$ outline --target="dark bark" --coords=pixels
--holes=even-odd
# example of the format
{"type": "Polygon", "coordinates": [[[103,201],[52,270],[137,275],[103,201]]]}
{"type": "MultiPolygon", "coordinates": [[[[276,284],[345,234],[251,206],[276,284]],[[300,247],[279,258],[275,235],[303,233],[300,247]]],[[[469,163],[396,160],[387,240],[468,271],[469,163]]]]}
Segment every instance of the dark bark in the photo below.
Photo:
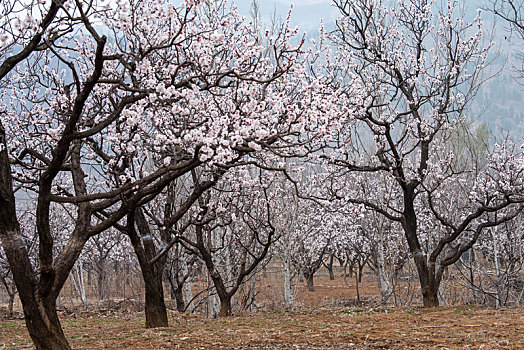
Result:
{"type": "Polygon", "coordinates": [[[104,300],[106,296],[105,293],[105,283],[106,279],[105,264],[105,259],[101,259],[97,262],[98,270],[97,282],[98,290],[98,299],[100,300],[104,300]]]}
{"type": "Polygon", "coordinates": [[[426,257],[421,247],[417,234],[417,219],[414,207],[414,186],[407,185],[404,189],[404,210],[401,221],[408,244],[413,257],[414,262],[416,266],[423,297],[423,303],[424,307],[434,307],[439,306],[438,292],[440,280],[435,273],[435,263],[428,265],[426,257]]]}
{"type": "MultiPolygon", "coordinates": [[[[6,208],[5,203],[1,203],[0,216],[5,219],[0,227],[0,236],[4,250],[8,259],[22,303],[26,325],[30,336],[34,344],[37,349],[70,349],[61,327],[56,310],[56,300],[54,296],[43,298],[36,286],[36,282],[24,243],[17,227],[13,230],[5,230],[6,226],[15,222],[15,220],[9,219],[4,214],[6,208]]],[[[12,218],[16,218],[16,213],[12,213],[12,218]]]]}
{"type": "Polygon", "coordinates": [[[56,297],[52,295],[45,298],[37,287],[37,282],[20,229],[16,214],[15,201],[12,184],[12,175],[6,148],[5,131],[0,122],[0,218],[0,239],[10,267],[22,304],[27,328],[31,338],[37,349],[70,349],[61,327],[56,310],[56,297]]]}
{"type": "Polygon", "coordinates": [[[167,281],[169,282],[171,299],[175,299],[177,307],[177,311],[181,312],[185,312],[185,307],[186,307],[184,299],[183,291],[183,287],[186,280],[186,276],[183,276],[181,280],[178,276],[180,272],[177,261],[175,261],[175,265],[170,268],[166,267],[165,276],[167,281]]]}
{"type": "Polygon", "coordinates": [[[56,310],[56,299],[51,297],[40,301],[38,307],[40,308],[39,312],[27,312],[24,308],[24,314],[26,321],[26,325],[36,348],[39,349],[71,349],[64,335],[56,310]]]}
{"type": "Polygon", "coordinates": [[[135,229],[135,218],[140,231],[146,230],[145,223],[141,220],[145,220],[140,210],[136,210],[136,212],[128,215],[127,233],[129,236],[140,265],[145,287],[145,306],[146,328],[167,327],[168,325],[167,309],[165,304],[162,279],[163,264],[158,261],[154,264],[150,264],[150,260],[156,255],[152,241],[152,237],[148,234],[140,238],[135,229]]]}
{"type": "Polygon", "coordinates": [[[360,298],[359,285],[360,279],[358,275],[356,273],[355,276],[355,281],[356,295],[357,303],[361,304],[360,303],[360,298]]]}
{"type": "Polygon", "coordinates": [[[0,123],[0,216],[2,220],[0,224],[0,239],[8,260],[22,303],[27,329],[37,349],[70,349],[61,327],[56,310],[56,299],[63,285],[88,238],[82,225],[86,217],[79,214],[78,221],[82,224],[76,225],[73,237],[53,264],[53,239],[50,233],[50,196],[52,182],[61,169],[73,139],[71,136],[81,115],[85,102],[101,74],[103,62],[102,54],[105,43],[105,37],[98,42],[94,72],[86,81],[82,90],[76,98],[71,114],[61,138],[52,152],[53,157],[45,171],[41,174],[38,184],[39,188],[36,215],[36,225],[39,238],[39,255],[40,279],[36,279],[20,229],[16,216],[11,169],[7,152],[5,130],[0,123]]]}
{"type": "Polygon", "coordinates": [[[232,315],[232,311],[231,296],[230,296],[226,294],[221,297],[219,295],[220,302],[220,306],[219,317],[227,317],[232,315]]]}
{"type": "Polygon", "coordinates": [[[314,272],[304,272],[304,277],[306,281],[307,287],[309,292],[313,292],[315,291],[314,284],[314,272]]]}
{"type": "Polygon", "coordinates": [[[13,318],[14,314],[14,304],[15,294],[9,294],[8,309],[8,318],[13,318]]]}
{"type": "Polygon", "coordinates": [[[177,307],[177,311],[181,312],[185,312],[186,305],[185,304],[183,292],[183,287],[186,281],[188,276],[182,276],[182,278],[178,278],[181,273],[179,266],[178,259],[174,259],[172,266],[168,267],[166,265],[165,274],[165,279],[169,282],[171,299],[175,299],[177,307]]]}
{"type": "Polygon", "coordinates": [[[333,266],[334,260],[334,256],[335,255],[331,254],[329,260],[330,261],[326,264],[325,265],[328,271],[330,280],[334,280],[335,279],[334,275],[333,266]]]}
{"type": "Polygon", "coordinates": [[[363,269],[365,265],[365,263],[366,262],[362,263],[359,258],[358,263],[358,282],[362,282],[363,273],[363,269]]]}
{"type": "Polygon", "coordinates": [[[173,293],[176,301],[177,311],[181,312],[185,312],[186,307],[183,294],[182,288],[177,288],[173,290],[173,293]]]}
{"type": "Polygon", "coordinates": [[[351,277],[350,278],[353,276],[354,270],[355,260],[353,259],[348,259],[347,261],[348,269],[348,273],[347,277],[351,277]]]}
{"type": "Polygon", "coordinates": [[[167,278],[171,287],[171,295],[172,299],[175,299],[177,307],[177,311],[182,312],[186,312],[186,303],[184,299],[184,295],[183,290],[185,283],[188,283],[189,276],[183,276],[179,277],[179,274],[182,274],[178,266],[178,258],[175,265],[174,271],[167,271],[166,269],[167,278]]]}
{"type": "Polygon", "coordinates": [[[14,314],[14,303],[15,297],[17,293],[16,287],[7,277],[10,271],[8,270],[5,276],[0,276],[0,280],[1,280],[4,286],[9,298],[8,303],[8,318],[13,318],[14,314]]]}

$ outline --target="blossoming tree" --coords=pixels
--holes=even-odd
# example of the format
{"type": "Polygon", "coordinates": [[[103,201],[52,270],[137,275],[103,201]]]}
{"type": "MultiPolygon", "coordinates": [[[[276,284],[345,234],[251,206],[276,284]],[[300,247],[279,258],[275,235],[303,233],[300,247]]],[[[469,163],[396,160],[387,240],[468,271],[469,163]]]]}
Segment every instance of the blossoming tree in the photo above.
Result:
{"type": "Polygon", "coordinates": [[[438,306],[438,290],[444,268],[454,262],[473,245],[483,230],[511,219],[519,212],[523,198],[523,157],[507,149],[507,144],[493,150],[487,168],[473,162],[459,166],[453,160],[453,152],[445,149],[446,141],[463,121],[464,113],[478,86],[489,46],[482,46],[482,22],[479,15],[470,24],[458,16],[459,1],[449,1],[440,8],[436,2],[425,0],[399,1],[394,7],[384,0],[334,1],[342,15],[333,39],[337,49],[336,58],[328,63],[329,76],[340,97],[340,108],[347,111],[349,116],[346,127],[336,131],[324,157],[345,180],[331,186],[332,194],[353,204],[362,204],[401,225],[419,276],[424,306],[438,306]],[[377,173],[382,174],[383,180],[375,191],[365,196],[351,181],[365,182],[377,173]],[[381,193],[398,193],[392,201],[381,201],[381,193]],[[503,215],[493,215],[506,207],[503,215]]]}
{"type": "MultiPolygon", "coordinates": [[[[11,32],[12,25],[21,14],[15,12],[1,20],[3,43],[0,70],[2,84],[0,110],[2,117],[0,132],[0,214],[7,219],[0,222],[0,238],[19,291],[30,335],[38,349],[69,349],[56,313],[56,299],[88,239],[115,225],[125,225],[130,235],[135,234],[136,210],[156,197],[174,180],[204,165],[208,168],[205,180],[176,210],[167,224],[171,225],[187,211],[199,196],[228,169],[220,166],[235,162],[249,152],[286,141],[285,136],[295,134],[305,119],[315,118],[320,111],[299,108],[299,102],[289,97],[305,88],[301,81],[306,73],[300,61],[300,39],[295,47],[289,43],[296,34],[287,21],[274,36],[262,35],[234,10],[228,11],[198,1],[186,0],[176,6],[168,0],[123,1],[118,4],[77,0],[64,2],[54,0],[40,3],[41,17],[29,17],[11,32]],[[31,265],[17,219],[15,195],[17,191],[35,192],[37,203],[35,213],[39,247],[38,266],[31,265]],[[50,226],[51,207],[54,202],[71,204],[74,208],[74,227],[62,250],[54,257],[55,243],[50,226]]],[[[133,245],[143,245],[143,240],[134,240],[133,245]]],[[[308,87],[309,98],[315,93],[308,87]]]]}

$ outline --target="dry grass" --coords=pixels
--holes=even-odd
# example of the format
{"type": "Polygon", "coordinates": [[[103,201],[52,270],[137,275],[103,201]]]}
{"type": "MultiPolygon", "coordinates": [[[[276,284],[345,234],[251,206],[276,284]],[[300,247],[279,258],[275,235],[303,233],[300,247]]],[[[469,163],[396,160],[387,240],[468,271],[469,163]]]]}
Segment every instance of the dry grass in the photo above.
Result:
{"type": "MultiPolygon", "coordinates": [[[[356,294],[354,284],[347,283],[341,278],[331,281],[324,276],[316,280],[316,290],[313,294],[301,287],[297,294],[297,311],[285,312],[278,308],[278,281],[265,281],[266,285],[260,287],[259,301],[263,312],[251,313],[238,312],[234,317],[212,320],[199,315],[189,315],[170,312],[170,328],[144,329],[144,318],[142,313],[129,311],[63,314],[62,323],[71,345],[77,349],[352,349],[524,349],[524,313],[522,308],[493,309],[471,306],[451,307],[427,310],[419,308],[386,308],[374,307],[378,292],[375,282],[370,279],[364,281],[360,288],[361,295],[367,299],[362,306],[353,306],[356,294]]],[[[23,320],[0,320],[0,349],[28,349],[32,348],[23,320]]]]}

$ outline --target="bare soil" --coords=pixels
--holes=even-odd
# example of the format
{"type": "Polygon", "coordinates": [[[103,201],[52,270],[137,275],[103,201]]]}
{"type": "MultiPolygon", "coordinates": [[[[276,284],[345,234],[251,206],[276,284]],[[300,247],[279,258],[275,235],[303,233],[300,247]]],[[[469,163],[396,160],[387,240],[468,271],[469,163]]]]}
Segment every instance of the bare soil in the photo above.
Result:
{"type": "MultiPolygon", "coordinates": [[[[299,312],[284,312],[258,313],[213,320],[200,316],[171,313],[170,328],[144,329],[143,315],[139,313],[99,314],[81,314],[65,315],[62,321],[66,334],[74,349],[349,349],[524,349],[524,309],[488,309],[476,307],[460,307],[441,309],[374,309],[322,308],[299,312]]],[[[0,322],[0,349],[28,349],[32,347],[22,319],[0,322]]]]}
{"type": "MultiPolygon", "coordinates": [[[[170,328],[145,329],[144,313],[137,312],[132,308],[120,308],[116,311],[103,310],[95,313],[64,313],[60,315],[65,332],[74,349],[460,349],[524,349],[524,308],[493,309],[474,306],[445,307],[432,309],[410,308],[376,307],[377,293],[376,282],[367,280],[359,287],[364,306],[355,306],[356,294],[354,283],[337,278],[334,282],[323,276],[316,279],[316,292],[308,292],[302,286],[297,293],[297,310],[288,312],[277,308],[268,307],[278,296],[278,282],[261,288],[260,300],[261,312],[251,313],[238,313],[232,317],[220,319],[208,319],[200,315],[189,315],[170,311],[170,328]]],[[[0,320],[0,349],[33,349],[32,344],[27,333],[23,319],[0,320]]]]}

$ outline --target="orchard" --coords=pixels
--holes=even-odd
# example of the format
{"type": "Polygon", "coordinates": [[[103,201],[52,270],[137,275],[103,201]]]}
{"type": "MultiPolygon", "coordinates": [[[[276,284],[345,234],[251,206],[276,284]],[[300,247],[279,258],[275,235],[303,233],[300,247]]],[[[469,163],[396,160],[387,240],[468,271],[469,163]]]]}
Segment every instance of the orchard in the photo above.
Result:
{"type": "MultiPolygon", "coordinates": [[[[292,23],[293,11],[270,25],[260,20],[257,1],[253,1],[251,15],[243,15],[233,2],[186,0],[3,0],[0,8],[0,306],[5,302],[8,319],[21,310],[31,340],[37,349],[72,349],[62,320],[64,309],[86,314],[132,301],[144,315],[146,328],[169,327],[172,312],[223,319],[237,314],[300,310],[304,305],[302,287],[315,294],[318,276],[328,272],[330,282],[339,278],[355,295],[354,305],[375,308],[422,306],[426,308],[472,304],[498,308],[524,304],[524,138],[493,129],[476,119],[478,95],[495,74],[491,66],[497,45],[483,23],[485,16],[497,17],[511,33],[508,40],[521,45],[524,34],[520,0],[484,1],[482,9],[472,13],[458,1],[406,0],[335,0],[326,4],[338,13],[332,29],[320,23],[314,40],[292,23]],[[366,287],[373,281],[377,295],[366,295],[366,287]]],[[[516,82],[522,78],[522,55],[516,51],[512,73],[516,82]]]]}

